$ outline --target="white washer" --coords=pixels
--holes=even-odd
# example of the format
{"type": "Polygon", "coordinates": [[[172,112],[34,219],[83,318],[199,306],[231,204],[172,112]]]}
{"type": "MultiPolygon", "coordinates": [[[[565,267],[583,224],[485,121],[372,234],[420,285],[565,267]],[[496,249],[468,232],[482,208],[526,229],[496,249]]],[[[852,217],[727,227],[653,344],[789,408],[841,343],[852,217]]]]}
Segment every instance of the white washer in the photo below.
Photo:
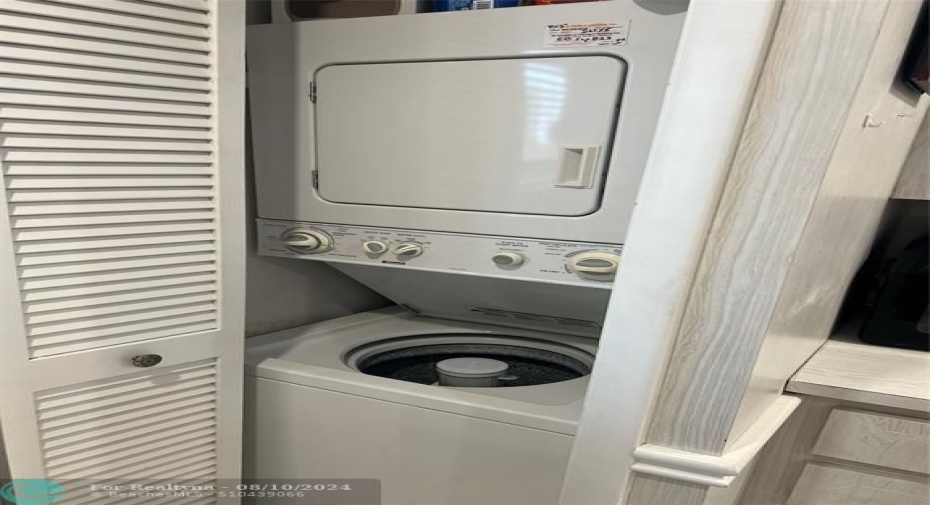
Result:
{"type": "Polygon", "coordinates": [[[592,363],[598,340],[592,338],[417,316],[396,307],[359,314],[249,339],[247,355],[247,458],[248,478],[381,479],[384,505],[541,505],[557,503],[588,381],[587,375],[554,383],[524,387],[448,388],[369,375],[352,368],[380,351],[414,345],[405,339],[416,337],[418,346],[450,340],[470,344],[496,344],[552,351],[588,366],[592,363]]]}

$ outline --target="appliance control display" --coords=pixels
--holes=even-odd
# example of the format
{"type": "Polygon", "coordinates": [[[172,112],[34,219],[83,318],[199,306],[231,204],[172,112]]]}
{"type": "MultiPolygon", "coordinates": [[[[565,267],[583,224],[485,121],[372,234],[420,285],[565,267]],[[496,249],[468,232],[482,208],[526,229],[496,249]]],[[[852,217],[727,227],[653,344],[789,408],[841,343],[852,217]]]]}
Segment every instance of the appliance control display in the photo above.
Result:
{"type": "Polygon", "coordinates": [[[331,262],[375,265],[393,268],[406,268],[606,288],[610,288],[620,264],[622,245],[555,241],[395,229],[258,219],[259,252],[264,255],[317,260],[331,262]]]}

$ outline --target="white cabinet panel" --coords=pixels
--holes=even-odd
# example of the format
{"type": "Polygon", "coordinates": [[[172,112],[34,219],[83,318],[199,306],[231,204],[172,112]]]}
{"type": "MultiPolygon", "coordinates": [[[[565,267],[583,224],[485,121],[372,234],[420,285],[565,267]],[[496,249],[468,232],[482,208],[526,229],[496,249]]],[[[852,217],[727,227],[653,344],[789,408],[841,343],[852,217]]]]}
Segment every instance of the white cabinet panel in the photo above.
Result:
{"type": "Polygon", "coordinates": [[[321,198],[337,203],[569,216],[583,215],[597,210],[626,64],[618,58],[606,56],[443,61],[324,66],[316,75],[317,165],[321,198]]]}
{"type": "MultiPolygon", "coordinates": [[[[235,478],[239,476],[244,287],[244,228],[243,195],[244,4],[237,1],[169,0],[135,3],[112,0],[59,2],[0,0],[0,349],[0,423],[12,478],[47,478],[62,482],[74,479],[198,479],[235,478]],[[144,369],[130,359],[148,353],[162,358],[144,369]]],[[[104,503],[84,490],[72,490],[60,504],[104,503]]],[[[178,499],[170,503],[216,503],[216,497],[178,499]]]]}
{"type": "Polygon", "coordinates": [[[215,360],[210,359],[97,381],[36,392],[36,408],[43,453],[49,478],[142,479],[185,477],[195,464],[199,469],[197,475],[202,478],[215,478],[217,431],[216,409],[217,375],[215,360]]]}
{"type": "Polygon", "coordinates": [[[831,414],[812,452],[816,455],[879,466],[891,469],[930,474],[930,422],[920,419],[902,417],[887,414],[836,409],[831,414]]]}
{"type": "Polygon", "coordinates": [[[923,480],[896,477],[824,464],[810,463],[805,468],[786,505],[926,505],[930,499],[930,486],[923,480]]]}

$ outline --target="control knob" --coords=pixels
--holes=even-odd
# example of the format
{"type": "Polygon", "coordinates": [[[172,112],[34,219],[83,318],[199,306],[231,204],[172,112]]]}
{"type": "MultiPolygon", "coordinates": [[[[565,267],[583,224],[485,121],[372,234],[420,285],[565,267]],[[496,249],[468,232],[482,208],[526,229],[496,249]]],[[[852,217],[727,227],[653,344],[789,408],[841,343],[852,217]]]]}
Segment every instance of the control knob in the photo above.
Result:
{"type": "Polygon", "coordinates": [[[401,242],[394,250],[394,254],[399,257],[408,258],[413,258],[422,255],[424,251],[422,244],[415,242],[401,242]]]}
{"type": "Polygon", "coordinates": [[[332,249],[333,245],[333,240],[331,236],[325,232],[316,229],[303,227],[289,229],[283,232],[280,237],[281,241],[286,248],[292,251],[305,254],[313,254],[326,252],[332,249]]]}
{"type": "Polygon", "coordinates": [[[388,250],[388,246],[385,242],[381,241],[367,241],[362,243],[362,248],[364,252],[375,255],[382,254],[388,250]]]}
{"type": "Polygon", "coordinates": [[[499,266],[505,267],[510,266],[515,267],[521,265],[525,262],[525,256],[516,252],[500,252],[492,256],[492,262],[499,266]]]}
{"type": "Polygon", "coordinates": [[[567,261],[567,269],[585,279],[600,281],[612,281],[619,267],[620,261],[620,256],[614,253],[602,252],[585,252],[573,256],[567,261]]]}

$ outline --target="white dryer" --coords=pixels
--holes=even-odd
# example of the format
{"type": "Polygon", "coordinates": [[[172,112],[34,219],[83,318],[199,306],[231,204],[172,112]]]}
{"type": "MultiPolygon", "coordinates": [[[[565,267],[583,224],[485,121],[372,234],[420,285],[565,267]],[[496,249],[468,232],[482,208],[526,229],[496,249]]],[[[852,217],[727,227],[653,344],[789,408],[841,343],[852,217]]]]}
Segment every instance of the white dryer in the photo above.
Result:
{"type": "MultiPolygon", "coordinates": [[[[372,253],[383,249],[364,250],[356,235],[376,235],[382,228],[595,244],[622,245],[654,134],[688,2],[681,0],[626,0],[563,5],[304,22],[252,26],[248,33],[249,79],[259,217],[307,230],[319,230],[321,225],[347,225],[353,233],[352,253],[372,253]]],[[[316,237],[305,234],[285,240],[297,252],[318,253],[341,247],[338,235],[316,237]]]]}
{"type": "Polygon", "coordinates": [[[249,340],[247,355],[247,476],[263,479],[380,479],[383,505],[545,505],[557,502],[596,349],[596,339],[423,317],[393,307],[275,333],[249,340]],[[508,365],[499,387],[464,388],[439,386],[436,364],[466,356],[508,365]]]}

